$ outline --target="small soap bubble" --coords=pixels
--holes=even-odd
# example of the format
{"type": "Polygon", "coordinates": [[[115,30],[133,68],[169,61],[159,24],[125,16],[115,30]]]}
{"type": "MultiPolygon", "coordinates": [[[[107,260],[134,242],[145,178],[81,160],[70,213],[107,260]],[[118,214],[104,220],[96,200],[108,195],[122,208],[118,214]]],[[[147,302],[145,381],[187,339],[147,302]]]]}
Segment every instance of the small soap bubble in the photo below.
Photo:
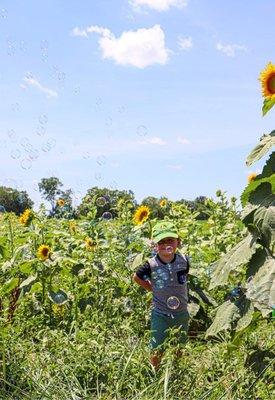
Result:
{"type": "Polygon", "coordinates": [[[96,96],[96,105],[99,106],[102,104],[102,98],[98,96],[97,98],[96,96]]]}
{"type": "Polygon", "coordinates": [[[42,125],[47,124],[48,120],[48,119],[47,115],[43,114],[42,113],[39,117],[39,123],[42,125]]]}
{"type": "Polygon", "coordinates": [[[107,117],[106,119],[105,117],[105,125],[109,127],[112,126],[113,122],[112,118],[111,117],[107,117]]]}
{"type": "Polygon", "coordinates": [[[17,137],[16,133],[13,129],[9,129],[11,130],[8,130],[7,134],[11,141],[14,142],[16,141],[17,137]]]}
{"type": "Polygon", "coordinates": [[[30,71],[29,71],[25,74],[25,78],[28,80],[34,79],[34,76],[32,72],[30,71]]]}
{"type": "Polygon", "coordinates": [[[118,108],[118,112],[120,113],[124,113],[126,109],[125,106],[121,106],[119,107],[118,108]]]}
{"type": "Polygon", "coordinates": [[[155,272],[157,271],[153,271],[151,275],[153,279],[156,279],[158,276],[159,275],[155,272]]]}
{"type": "Polygon", "coordinates": [[[176,296],[172,296],[167,299],[167,306],[171,309],[175,310],[176,309],[180,306],[180,301],[176,296]]]}
{"type": "Polygon", "coordinates": [[[162,273],[161,271],[160,278],[161,278],[165,281],[169,280],[169,276],[167,272],[163,271],[162,273]]]}
{"type": "Polygon", "coordinates": [[[53,138],[49,138],[47,142],[48,145],[52,147],[50,148],[54,148],[56,145],[56,140],[53,138]]]}
{"type": "Polygon", "coordinates": [[[63,72],[58,72],[57,74],[57,78],[60,82],[64,82],[66,77],[66,74],[63,72]]]}
{"type": "Polygon", "coordinates": [[[18,149],[13,149],[11,152],[11,158],[16,159],[20,158],[21,156],[21,151],[18,149]]]}
{"type": "Polygon", "coordinates": [[[8,38],[6,41],[7,45],[7,53],[9,56],[13,56],[15,53],[15,47],[14,43],[12,39],[8,38]]]}
{"type": "Polygon", "coordinates": [[[83,159],[87,159],[91,158],[91,153],[87,151],[83,153],[83,159]]]}
{"type": "Polygon", "coordinates": [[[5,213],[6,211],[5,207],[2,205],[0,205],[0,213],[5,213]]]}
{"type": "Polygon", "coordinates": [[[47,40],[42,40],[40,44],[40,48],[42,52],[47,52],[48,50],[49,44],[47,40]]]}
{"type": "Polygon", "coordinates": [[[168,254],[172,254],[174,251],[173,247],[171,246],[166,246],[165,250],[168,254]]]}
{"type": "Polygon", "coordinates": [[[30,159],[26,158],[22,160],[21,163],[21,168],[25,170],[29,170],[32,166],[32,163],[30,159]]]}
{"type": "Polygon", "coordinates": [[[19,103],[15,102],[17,103],[12,104],[11,109],[12,107],[12,111],[16,112],[20,111],[20,107],[21,108],[19,103]]]}
{"type": "Polygon", "coordinates": [[[137,134],[140,136],[146,136],[147,134],[147,130],[146,126],[142,125],[138,126],[137,130],[137,134]]]}
{"type": "Polygon", "coordinates": [[[24,53],[28,52],[27,51],[27,45],[25,41],[21,41],[19,46],[21,51],[24,53]]]}
{"type": "Polygon", "coordinates": [[[41,150],[44,152],[49,152],[51,149],[51,145],[47,142],[45,143],[41,146],[41,150]]]}
{"type": "Polygon", "coordinates": [[[108,220],[112,219],[112,215],[111,212],[104,212],[102,215],[102,219],[107,220],[108,220]]]}
{"type": "Polygon", "coordinates": [[[8,14],[6,9],[2,8],[4,9],[1,9],[0,14],[2,19],[6,19],[8,14]]]}
{"type": "Polygon", "coordinates": [[[103,197],[99,197],[96,201],[97,206],[102,207],[104,207],[106,204],[106,199],[103,197]]]}
{"type": "Polygon", "coordinates": [[[29,151],[29,156],[30,160],[34,161],[34,160],[38,159],[39,155],[39,153],[37,149],[31,149],[33,150],[29,151]]]}
{"type": "Polygon", "coordinates": [[[24,148],[25,148],[29,145],[31,145],[28,138],[27,137],[23,137],[20,141],[20,145],[24,148]]]}
{"type": "Polygon", "coordinates": [[[80,86],[78,85],[74,87],[73,92],[76,96],[78,94],[80,93],[80,86]]]}
{"type": "Polygon", "coordinates": [[[95,174],[95,179],[99,181],[99,179],[100,181],[103,177],[102,173],[98,172],[96,173],[95,174]]]}
{"type": "Polygon", "coordinates": [[[46,131],[45,127],[41,125],[39,125],[36,130],[37,135],[40,136],[44,136],[46,131]]]}
{"type": "Polygon", "coordinates": [[[101,166],[106,164],[106,156],[102,155],[99,155],[96,160],[97,164],[101,166]]]}
{"type": "Polygon", "coordinates": [[[158,279],[157,281],[156,279],[155,286],[159,289],[165,288],[164,287],[165,285],[163,280],[162,279],[158,279]]]}

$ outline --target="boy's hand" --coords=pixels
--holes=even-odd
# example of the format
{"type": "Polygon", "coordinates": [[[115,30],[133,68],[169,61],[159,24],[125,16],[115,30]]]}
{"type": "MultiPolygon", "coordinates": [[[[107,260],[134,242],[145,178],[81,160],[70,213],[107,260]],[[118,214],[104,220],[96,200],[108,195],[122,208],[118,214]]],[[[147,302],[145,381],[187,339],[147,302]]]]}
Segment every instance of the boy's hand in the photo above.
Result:
{"type": "Polygon", "coordinates": [[[146,290],[148,291],[152,291],[152,286],[150,281],[145,281],[141,279],[135,274],[134,273],[133,279],[135,282],[146,290]]]}

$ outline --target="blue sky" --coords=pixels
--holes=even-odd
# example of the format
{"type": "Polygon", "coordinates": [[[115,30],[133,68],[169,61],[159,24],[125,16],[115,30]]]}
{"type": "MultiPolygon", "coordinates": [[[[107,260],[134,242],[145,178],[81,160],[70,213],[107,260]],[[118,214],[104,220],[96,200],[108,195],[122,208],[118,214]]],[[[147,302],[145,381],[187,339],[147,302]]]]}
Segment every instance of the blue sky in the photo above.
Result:
{"type": "Polygon", "coordinates": [[[263,161],[246,169],[245,158],[258,141],[261,135],[274,129],[274,118],[270,112],[264,119],[261,115],[262,98],[258,79],[259,73],[269,61],[274,62],[275,26],[268,22],[275,13],[274,0],[221,2],[217,0],[106,0],[33,1],[14,0],[0,2],[0,88],[1,92],[0,113],[0,149],[1,169],[0,184],[26,190],[37,204],[40,200],[36,183],[43,177],[58,176],[66,188],[74,189],[74,201],[76,205],[88,188],[94,186],[133,190],[138,201],[147,196],[167,196],[171,199],[193,199],[200,195],[214,197],[218,188],[238,197],[246,184],[248,174],[253,171],[260,172],[263,161]]]}

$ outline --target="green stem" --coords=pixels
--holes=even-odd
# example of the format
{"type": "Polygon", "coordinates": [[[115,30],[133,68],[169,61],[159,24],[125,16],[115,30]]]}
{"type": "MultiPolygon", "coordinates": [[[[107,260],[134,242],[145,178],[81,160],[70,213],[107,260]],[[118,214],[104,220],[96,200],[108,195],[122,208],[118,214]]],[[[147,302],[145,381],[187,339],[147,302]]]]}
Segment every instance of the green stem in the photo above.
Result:
{"type": "Polygon", "coordinates": [[[14,246],[13,233],[11,221],[10,217],[9,215],[8,222],[10,237],[11,249],[12,257],[14,254],[14,246]]]}

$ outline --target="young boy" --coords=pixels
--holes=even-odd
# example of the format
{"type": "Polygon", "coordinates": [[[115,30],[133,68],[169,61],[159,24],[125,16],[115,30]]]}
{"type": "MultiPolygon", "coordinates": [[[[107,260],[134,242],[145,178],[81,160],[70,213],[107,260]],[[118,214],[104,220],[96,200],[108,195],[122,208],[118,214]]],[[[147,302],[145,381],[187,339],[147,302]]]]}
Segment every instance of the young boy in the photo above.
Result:
{"type": "Polygon", "coordinates": [[[183,343],[186,341],[187,335],[189,316],[187,309],[188,296],[187,291],[187,276],[189,269],[189,262],[187,257],[176,252],[180,244],[180,240],[176,229],[172,222],[163,221],[158,223],[153,227],[152,234],[152,238],[157,247],[157,254],[136,271],[133,277],[134,281],[145,289],[153,293],[151,320],[151,348],[154,350],[150,361],[154,368],[158,369],[163,352],[163,344],[168,335],[167,329],[178,326],[179,330],[178,342],[183,343]]]}

